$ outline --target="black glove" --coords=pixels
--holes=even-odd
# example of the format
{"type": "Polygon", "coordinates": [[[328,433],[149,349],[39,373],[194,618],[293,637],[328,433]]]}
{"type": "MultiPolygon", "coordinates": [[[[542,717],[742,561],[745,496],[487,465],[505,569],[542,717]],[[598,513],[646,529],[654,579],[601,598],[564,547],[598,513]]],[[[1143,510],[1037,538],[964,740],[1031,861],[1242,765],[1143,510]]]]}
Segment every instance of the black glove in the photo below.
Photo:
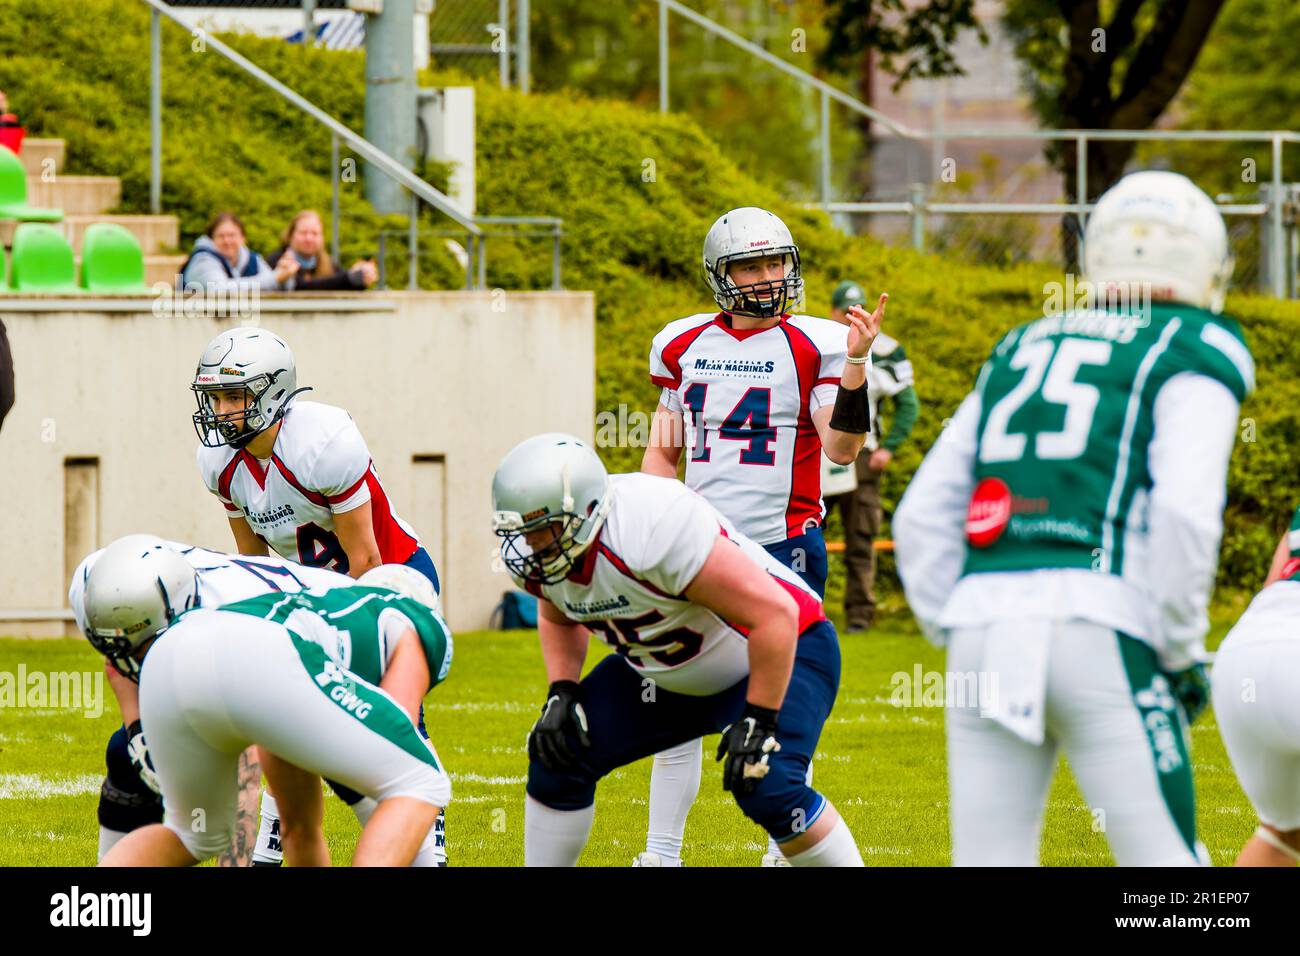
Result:
{"type": "Polygon", "coordinates": [[[768,763],[769,755],[781,749],[776,737],[778,711],[747,703],[741,719],[724,728],[715,759],[721,761],[725,757],[723,784],[724,790],[745,794],[751,793],[770,768],[768,763]]]}
{"type": "Polygon", "coordinates": [[[161,794],[161,789],[152,762],[143,733],[141,720],[137,719],[125,729],[128,738],[127,749],[130,761],[146,786],[156,794],[161,794]]]}
{"type": "Polygon", "coordinates": [[[1211,688],[1204,663],[1198,663],[1180,671],[1167,673],[1170,689],[1185,711],[1189,725],[1195,722],[1196,718],[1205,710],[1210,700],[1211,688]]]}
{"type": "Polygon", "coordinates": [[[581,692],[579,684],[573,681],[556,681],[550,685],[546,702],[528,737],[528,752],[530,760],[538,760],[549,772],[576,770],[579,758],[570,746],[567,735],[572,732],[583,749],[591,747],[586,715],[579,700],[581,692]]]}

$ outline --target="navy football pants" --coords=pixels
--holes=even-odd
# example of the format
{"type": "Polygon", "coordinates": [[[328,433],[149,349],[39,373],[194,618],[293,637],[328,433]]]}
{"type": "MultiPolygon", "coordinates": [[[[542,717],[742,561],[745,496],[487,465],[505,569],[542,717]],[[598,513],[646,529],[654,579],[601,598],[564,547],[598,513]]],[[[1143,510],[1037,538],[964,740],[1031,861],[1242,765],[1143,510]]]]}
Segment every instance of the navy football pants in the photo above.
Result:
{"type": "MultiPolygon", "coordinates": [[[[677,694],[656,686],[653,700],[643,700],[645,678],[618,655],[610,654],[581,681],[582,703],[588,719],[591,748],[583,751],[571,735],[568,743],[582,763],[576,772],[551,772],[535,761],[530,761],[527,794],[544,805],[559,810],[580,810],[593,804],[598,780],[614,769],[707,734],[717,733],[740,717],[746,702],[747,678],[718,694],[700,697],[677,694]]],[[[836,631],[828,621],[820,621],[800,634],[792,677],[778,717],[777,738],[782,750],[769,756],[770,771],[751,794],[735,797],[743,812],[781,843],[808,828],[825,809],[826,799],[806,784],[806,774],[823,726],[832,709],[840,678],[840,656],[836,631]]]]}

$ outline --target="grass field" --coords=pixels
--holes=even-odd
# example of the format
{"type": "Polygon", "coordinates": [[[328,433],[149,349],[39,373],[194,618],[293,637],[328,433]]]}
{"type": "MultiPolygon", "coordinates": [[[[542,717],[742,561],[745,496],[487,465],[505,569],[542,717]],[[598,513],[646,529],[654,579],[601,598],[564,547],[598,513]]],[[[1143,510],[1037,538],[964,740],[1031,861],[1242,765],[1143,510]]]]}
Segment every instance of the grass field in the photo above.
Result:
{"type": "MultiPolygon", "coordinates": [[[[948,865],[949,848],[942,709],[891,706],[891,674],[943,668],[943,654],[922,640],[908,616],[897,614],[865,638],[843,639],[843,678],[836,709],[823,734],[815,764],[816,784],[844,813],[869,866],[948,865]]],[[[546,687],[533,632],[479,632],[457,635],[455,663],[447,680],[425,702],[429,731],[454,780],[455,796],[448,813],[447,836],[451,865],[514,866],[523,862],[524,742],[546,687]]],[[[0,865],[89,865],[94,863],[97,835],[95,814],[106,740],[120,722],[107,685],[102,715],[92,719],[79,711],[12,707],[0,708],[0,865]]],[[[1216,865],[1229,865],[1254,827],[1254,815],[1233,775],[1211,713],[1193,727],[1193,753],[1200,833],[1216,865]]],[[[721,787],[719,766],[711,760],[717,737],[706,740],[703,784],[687,826],[684,856],[687,865],[756,865],[765,845],[764,834],[744,817],[721,787]]],[[[649,759],[616,772],[600,785],[593,835],[581,861],[585,865],[626,866],[644,845],[649,759]]],[[[1092,817],[1064,765],[1052,786],[1045,822],[1042,861],[1049,865],[1105,865],[1112,862],[1102,834],[1092,831],[1092,817]]],[[[0,639],[0,673],[97,671],[102,659],[81,639],[47,641],[0,639]]],[[[327,800],[326,831],[336,865],[349,862],[359,828],[341,801],[327,800]]],[[[1214,644],[1226,630],[1226,623],[1214,628],[1214,644]]],[[[594,647],[588,665],[601,657],[594,647]]]]}

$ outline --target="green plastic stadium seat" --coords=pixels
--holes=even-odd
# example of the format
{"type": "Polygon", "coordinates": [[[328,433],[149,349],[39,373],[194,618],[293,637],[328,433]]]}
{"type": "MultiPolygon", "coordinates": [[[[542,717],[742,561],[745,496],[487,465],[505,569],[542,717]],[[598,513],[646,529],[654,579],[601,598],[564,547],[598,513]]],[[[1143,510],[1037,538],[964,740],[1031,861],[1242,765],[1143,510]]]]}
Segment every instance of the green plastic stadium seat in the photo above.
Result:
{"type": "Polygon", "coordinates": [[[57,228],[44,223],[22,223],[15,229],[12,254],[12,288],[19,292],[76,292],[74,255],[71,246],[57,228]]]}
{"type": "Polygon", "coordinates": [[[97,293],[143,293],[147,291],[143,252],[134,235],[127,228],[115,223],[95,223],[87,226],[82,243],[82,258],[80,280],[81,288],[97,293]]]}
{"type": "Polygon", "coordinates": [[[6,147],[0,146],[0,219],[14,219],[26,221],[51,222],[63,220],[63,213],[61,209],[43,209],[32,207],[27,204],[27,177],[25,168],[20,158],[6,147]]]}

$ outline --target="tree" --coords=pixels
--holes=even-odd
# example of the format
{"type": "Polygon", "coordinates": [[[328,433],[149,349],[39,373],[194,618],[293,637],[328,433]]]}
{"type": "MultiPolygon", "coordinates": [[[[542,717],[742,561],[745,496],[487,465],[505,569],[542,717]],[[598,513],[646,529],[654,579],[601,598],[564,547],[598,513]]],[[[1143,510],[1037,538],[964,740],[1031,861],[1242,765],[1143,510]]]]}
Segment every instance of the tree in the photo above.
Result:
{"type": "MultiPolygon", "coordinates": [[[[1044,126],[1060,128],[1148,130],[1162,115],[1188,76],[1225,0],[1019,0],[1006,0],[1003,20],[1023,67],[1024,78],[1033,106],[1044,126]]],[[[914,77],[960,75],[951,51],[959,31],[973,26],[973,0],[930,0],[922,6],[906,6],[903,0],[828,0],[834,22],[842,27],[825,54],[827,66],[841,65],[871,43],[880,49],[884,66],[902,83],[914,77]]],[[[1120,177],[1137,143],[1111,140],[1090,143],[1087,153],[1087,199],[1094,199],[1120,177]]],[[[1047,147],[1047,157],[1063,175],[1067,197],[1076,195],[1075,144],[1057,141],[1047,147]]],[[[1063,221],[1063,249],[1068,268],[1074,264],[1076,246],[1073,216],[1063,221]]]]}

